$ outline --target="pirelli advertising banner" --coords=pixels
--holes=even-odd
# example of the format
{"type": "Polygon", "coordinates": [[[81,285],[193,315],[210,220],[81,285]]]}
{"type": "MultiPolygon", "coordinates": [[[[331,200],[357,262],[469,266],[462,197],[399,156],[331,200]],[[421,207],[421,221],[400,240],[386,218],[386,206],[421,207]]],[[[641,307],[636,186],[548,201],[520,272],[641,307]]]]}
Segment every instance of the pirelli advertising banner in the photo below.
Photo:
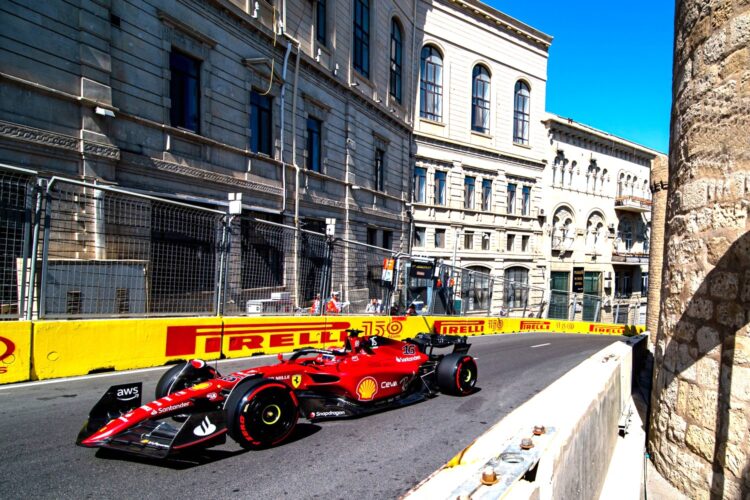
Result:
{"type": "Polygon", "coordinates": [[[24,381],[30,380],[31,360],[31,351],[32,323],[28,321],[4,321],[0,323],[0,384],[24,381]]]}
{"type": "MultiPolygon", "coordinates": [[[[33,345],[31,379],[44,379],[88,374],[96,372],[150,367],[193,358],[208,360],[287,352],[306,347],[323,348],[342,346],[349,328],[362,329],[365,334],[402,339],[424,332],[454,335],[475,335],[540,332],[621,335],[644,330],[620,325],[524,318],[438,317],[416,316],[322,316],[310,317],[288,316],[276,317],[133,319],[70,321],[39,321],[33,323],[33,345]]],[[[28,360],[24,366],[13,353],[29,352],[31,334],[27,323],[25,336],[0,333],[0,368],[8,366],[5,373],[0,372],[0,383],[29,379],[28,360]]],[[[4,327],[21,323],[6,323],[4,327]]]]}

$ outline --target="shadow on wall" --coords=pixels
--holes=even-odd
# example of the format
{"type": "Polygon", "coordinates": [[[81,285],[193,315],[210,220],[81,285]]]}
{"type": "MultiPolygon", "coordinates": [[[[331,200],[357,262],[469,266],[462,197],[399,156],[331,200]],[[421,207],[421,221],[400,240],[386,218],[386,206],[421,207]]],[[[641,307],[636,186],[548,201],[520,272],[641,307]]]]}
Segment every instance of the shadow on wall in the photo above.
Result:
{"type": "MultiPolygon", "coordinates": [[[[750,231],[735,241],[720,258],[689,302],[673,331],[665,352],[659,346],[664,340],[662,325],[657,336],[656,360],[657,374],[653,385],[651,426],[652,430],[649,446],[653,446],[654,428],[662,430],[660,439],[676,441],[711,464],[713,473],[710,482],[710,496],[711,500],[723,498],[727,474],[736,475],[741,490],[734,493],[746,499],[750,493],[750,463],[744,454],[742,441],[733,444],[737,448],[729,449],[729,429],[732,410],[743,423],[735,422],[734,427],[746,427],[744,406],[736,401],[731,406],[731,392],[735,363],[750,363],[747,359],[738,359],[734,353],[738,334],[747,339],[750,304],[750,231]],[[666,402],[685,409],[679,415],[689,421],[681,440],[675,437],[679,430],[673,428],[667,431],[671,412],[663,408],[665,394],[669,394],[666,402]],[[708,392],[711,383],[717,383],[716,399],[708,392]],[[713,447],[705,437],[707,431],[713,433],[714,440],[713,447]],[[716,426],[711,429],[712,420],[716,426]]],[[[681,464],[669,464],[685,469],[691,466],[680,459],[681,464]]],[[[750,386],[750,381],[743,381],[742,387],[750,386]]]]}

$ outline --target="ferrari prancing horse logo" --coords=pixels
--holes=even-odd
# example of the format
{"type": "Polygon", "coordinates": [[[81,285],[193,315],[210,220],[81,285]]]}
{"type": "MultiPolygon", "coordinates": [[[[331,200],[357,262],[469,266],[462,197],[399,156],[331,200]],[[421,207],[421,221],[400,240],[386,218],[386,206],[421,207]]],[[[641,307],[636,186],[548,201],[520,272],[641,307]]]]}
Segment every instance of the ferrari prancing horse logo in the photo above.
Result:
{"type": "Polygon", "coordinates": [[[300,374],[296,374],[291,376],[291,383],[294,389],[298,388],[301,383],[302,379],[302,375],[300,374]]]}

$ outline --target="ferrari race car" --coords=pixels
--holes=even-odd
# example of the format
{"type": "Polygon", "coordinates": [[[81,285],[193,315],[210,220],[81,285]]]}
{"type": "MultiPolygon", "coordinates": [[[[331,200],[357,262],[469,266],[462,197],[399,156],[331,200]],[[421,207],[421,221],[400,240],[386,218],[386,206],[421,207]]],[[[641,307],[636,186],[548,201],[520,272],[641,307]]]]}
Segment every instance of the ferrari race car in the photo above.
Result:
{"type": "Polygon", "coordinates": [[[162,458],[190,449],[210,447],[225,443],[227,434],[245,449],[270,447],[280,443],[291,435],[300,416],[312,421],[354,417],[419,402],[440,392],[461,396],[474,392],[477,376],[476,360],[467,354],[470,347],[465,337],[422,333],[411,339],[401,341],[379,336],[360,336],[361,330],[348,330],[344,349],[300,349],[286,359],[279,353],[279,363],[236,372],[224,377],[200,359],[173,365],[158,381],[155,401],[141,404],[142,386],[141,382],[112,386],[92,409],[75,442],[80,446],[112,449],[157,458],[162,458]],[[451,347],[453,352],[440,354],[434,350],[451,347]]]}

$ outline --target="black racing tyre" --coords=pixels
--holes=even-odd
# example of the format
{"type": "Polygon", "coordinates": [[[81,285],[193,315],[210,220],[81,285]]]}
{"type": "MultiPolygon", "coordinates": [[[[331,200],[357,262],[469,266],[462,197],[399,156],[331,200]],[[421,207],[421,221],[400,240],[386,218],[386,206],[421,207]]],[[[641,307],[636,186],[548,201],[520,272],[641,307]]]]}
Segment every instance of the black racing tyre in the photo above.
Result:
{"type": "Polygon", "coordinates": [[[250,379],[239,383],[232,391],[224,406],[228,432],[231,437],[245,449],[257,449],[273,446],[283,441],[290,436],[296,425],[299,414],[298,401],[292,389],[284,383],[275,380],[265,379],[250,379]]]}
{"type": "Polygon", "coordinates": [[[436,372],[436,377],[438,386],[441,392],[456,395],[467,395],[473,392],[477,380],[478,372],[476,363],[473,357],[464,354],[454,353],[445,356],[438,364],[436,372]]]}
{"type": "Polygon", "coordinates": [[[155,395],[155,399],[159,399],[163,397],[216,377],[218,373],[204,362],[200,360],[194,360],[190,362],[183,362],[175,365],[162,375],[156,386],[155,395]]]}

